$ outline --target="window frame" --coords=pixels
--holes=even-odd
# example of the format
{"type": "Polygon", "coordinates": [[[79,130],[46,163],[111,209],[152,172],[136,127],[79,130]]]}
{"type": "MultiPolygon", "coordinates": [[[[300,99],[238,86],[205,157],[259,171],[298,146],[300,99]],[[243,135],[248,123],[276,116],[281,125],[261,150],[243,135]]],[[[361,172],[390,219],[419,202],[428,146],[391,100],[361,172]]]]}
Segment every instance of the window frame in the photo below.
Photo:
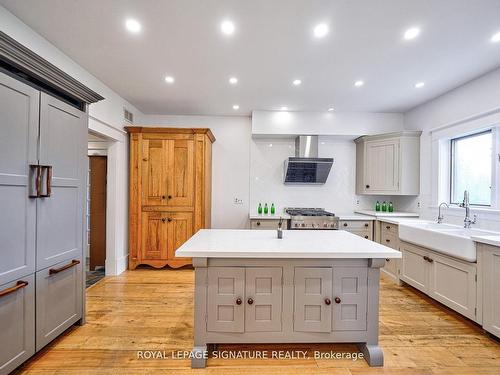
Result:
{"type": "MultiPolygon", "coordinates": [[[[491,174],[490,199],[490,204],[484,204],[470,203],[471,206],[489,209],[492,209],[496,207],[496,182],[497,176],[495,164],[497,151],[497,132],[495,127],[487,129],[449,139],[449,167],[448,196],[448,200],[451,205],[460,205],[461,202],[453,202],[454,180],[454,174],[455,170],[454,166],[455,148],[456,142],[464,139],[471,138],[485,134],[491,134],[492,144],[492,168],[490,172],[491,174]]],[[[498,157],[500,158],[500,153],[498,157]]]]}

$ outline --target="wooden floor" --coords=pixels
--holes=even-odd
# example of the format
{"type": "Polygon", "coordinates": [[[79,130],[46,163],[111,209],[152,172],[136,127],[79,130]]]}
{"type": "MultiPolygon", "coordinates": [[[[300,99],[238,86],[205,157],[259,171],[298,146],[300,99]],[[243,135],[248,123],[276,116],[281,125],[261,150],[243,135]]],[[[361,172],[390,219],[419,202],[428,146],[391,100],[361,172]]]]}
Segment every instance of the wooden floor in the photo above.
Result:
{"type": "MultiPolygon", "coordinates": [[[[87,290],[87,325],[74,327],[18,370],[18,374],[157,374],[161,373],[182,374],[346,374],[448,374],[452,375],[469,374],[500,374],[500,345],[484,334],[479,327],[408,287],[399,287],[382,279],[381,298],[380,340],[385,356],[385,368],[369,368],[364,360],[316,360],[312,358],[296,360],[269,359],[265,360],[242,359],[227,360],[209,359],[207,369],[191,370],[189,360],[161,359],[139,359],[137,350],[164,350],[169,357],[172,350],[190,350],[192,346],[193,300],[193,288],[194,274],[192,270],[142,270],[125,272],[117,277],[107,277],[87,290]]],[[[310,350],[357,352],[356,347],[349,345],[302,345],[298,344],[285,347],[292,350],[310,350]]],[[[282,350],[283,345],[260,345],[251,349],[282,350]]],[[[241,346],[221,346],[218,350],[246,348],[241,346]]]]}

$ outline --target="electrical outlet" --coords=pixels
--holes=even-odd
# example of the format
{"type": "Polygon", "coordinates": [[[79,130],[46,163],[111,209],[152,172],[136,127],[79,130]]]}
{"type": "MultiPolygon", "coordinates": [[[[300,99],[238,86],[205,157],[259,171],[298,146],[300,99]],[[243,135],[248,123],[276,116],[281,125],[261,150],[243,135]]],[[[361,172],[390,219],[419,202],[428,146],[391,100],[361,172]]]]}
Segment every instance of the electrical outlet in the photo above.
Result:
{"type": "Polygon", "coordinates": [[[241,205],[243,204],[243,200],[239,198],[235,197],[233,203],[236,205],[241,205]]]}

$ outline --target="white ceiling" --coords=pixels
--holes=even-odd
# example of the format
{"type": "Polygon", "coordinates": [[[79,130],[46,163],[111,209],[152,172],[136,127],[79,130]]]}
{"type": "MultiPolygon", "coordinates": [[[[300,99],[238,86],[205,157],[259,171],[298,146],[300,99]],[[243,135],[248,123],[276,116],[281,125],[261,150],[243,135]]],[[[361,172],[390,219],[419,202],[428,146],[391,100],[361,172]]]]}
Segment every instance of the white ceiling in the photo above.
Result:
{"type": "Polygon", "coordinates": [[[500,65],[500,43],[490,43],[491,36],[500,29],[500,0],[231,0],[0,0],[1,4],[146,114],[199,114],[220,115],[249,114],[251,110],[277,109],[285,105],[291,110],[323,111],[332,106],[339,111],[404,111],[435,97],[500,65]],[[313,39],[312,29],[319,21],[328,23],[331,31],[323,40],[313,39]],[[129,16],[143,24],[141,33],[134,35],[125,30],[124,23],[129,16]],[[219,24],[225,19],[234,20],[236,33],[230,37],[220,34],[219,24]],[[416,25],[423,31],[414,41],[402,41],[402,35],[406,29],[416,25]],[[228,85],[229,76],[237,76],[240,82],[235,86],[228,85]],[[164,80],[165,75],[175,76],[175,83],[169,86],[164,80]],[[365,85],[359,89],[352,85],[358,79],[365,80],[365,85]],[[291,81],[298,77],[303,84],[295,88],[291,81]],[[423,80],[426,86],[418,90],[413,86],[423,80]],[[240,104],[238,112],[232,109],[233,104],[240,104]]]}

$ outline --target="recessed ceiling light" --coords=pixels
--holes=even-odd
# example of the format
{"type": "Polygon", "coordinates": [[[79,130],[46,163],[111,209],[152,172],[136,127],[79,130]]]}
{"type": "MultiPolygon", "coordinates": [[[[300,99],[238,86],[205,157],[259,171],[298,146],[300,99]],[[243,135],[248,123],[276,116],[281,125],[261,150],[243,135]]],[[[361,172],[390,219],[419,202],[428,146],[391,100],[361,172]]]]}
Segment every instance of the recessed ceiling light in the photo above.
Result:
{"type": "Polygon", "coordinates": [[[166,82],[170,84],[174,83],[175,80],[174,77],[170,76],[166,76],[165,79],[166,82]]]}
{"type": "Polygon", "coordinates": [[[360,87],[364,85],[364,81],[360,80],[359,80],[355,82],[354,85],[356,87],[360,87]]]}
{"type": "Polygon", "coordinates": [[[138,33],[141,31],[142,27],[140,23],[137,20],[133,19],[127,19],[125,23],[127,30],[133,33],[138,33]]]}
{"type": "Polygon", "coordinates": [[[238,79],[236,77],[233,77],[229,78],[229,83],[233,85],[237,84],[238,83],[238,79]]]}
{"type": "Polygon", "coordinates": [[[411,40],[417,38],[420,33],[420,29],[416,27],[412,27],[412,28],[407,29],[404,34],[404,39],[407,40],[411,40]]]}
{"type": "Polygon", "coordinates": [[[500,42],[500,31],[496,33],[491,37],[491,42],[495,43],[500,42]]]}
{"type": "Polygon", "coordinates": [[[234,104],[232,108],[235,110],[238,110],[240,108],[239,105],[235,104],[235,106],[234,104]]]}
{"type": "Polygon", "coordinates": [[[283,111],[287,111],[288,109],[288,107],[286,106],[282,106],[281,109],[283,111]]]}
{"type": "Polygon", "coordinates": [[[293,85],[297,86],[301,85],[302,81],[300,79],[296,79],[293,81],[293,85]]]}
{"type": "Polygon", "coordinates": [[[229,20],[226,20],[222,22],[220,26],[221,32],[227,35],[231,35],[233,34],[235,30],[235,26],[233,22],[229,20]]]}
{"type": "Polygon", "coordinates": [[[330,109],[329,107],[327,111],[329,112],[333,112],[334,110],[333,106],[332,108],[331,106],[330,109]]]}
{"type": "Polygon", "coordinates": [[[329,32],[329,28],[327,24],[323,23],[319,23],[321,24],[316,25],[313,30],[314,36],[317,38],[321,38],[325,37],[328,33],[329,32]]]}
{"type": "Polygon", "coordinates": [[[423,82],[419,82],[415,84],[415,88],[421,88],[426,84],[423,82]]]}

